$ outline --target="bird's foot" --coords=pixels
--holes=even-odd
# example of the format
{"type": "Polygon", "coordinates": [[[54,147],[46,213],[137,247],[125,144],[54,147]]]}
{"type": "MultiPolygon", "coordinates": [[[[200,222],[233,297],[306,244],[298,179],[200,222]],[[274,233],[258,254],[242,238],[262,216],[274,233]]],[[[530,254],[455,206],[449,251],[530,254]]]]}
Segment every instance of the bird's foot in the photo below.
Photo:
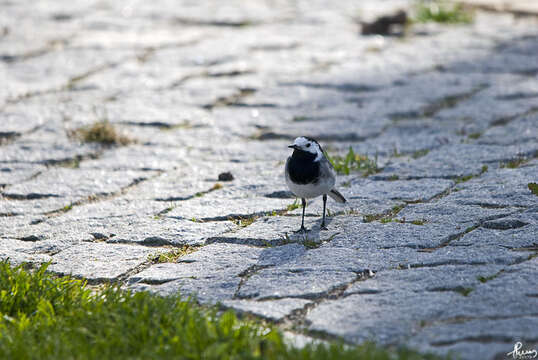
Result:
{"type": "Polygon", "coordinates": [[[320,227],[320,230],[328,230],[327,226],[324,224],[326,223],[322,223],[320,227]]]}
{"type": "Polygon", "coordinates": [[[302,227],[298,230],[294,232],[296,233],[300,233],[302,232],[306,233],[307,231],[307,230],[304,226],[300,226],[302,227]]]}

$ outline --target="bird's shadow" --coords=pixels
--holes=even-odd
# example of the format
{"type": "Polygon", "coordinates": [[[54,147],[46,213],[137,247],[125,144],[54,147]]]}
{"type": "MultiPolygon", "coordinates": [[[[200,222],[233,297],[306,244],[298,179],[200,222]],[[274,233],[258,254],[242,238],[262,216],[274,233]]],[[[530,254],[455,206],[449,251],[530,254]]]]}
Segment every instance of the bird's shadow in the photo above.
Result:
{"type": "Polygon", "coordinates": [[[301,244],[307,248],[316,248],[320,246],[324,243],[331,240],[337,233],[335,230],[331,230],[329,226],[333,220],[332,217],[326,217],[325,221],[325,225],[327,228],[327,230],[321,228],[322,219],[316,220],[314,224],[310,228],[305,231],[296,231],[289,233],[284,233],[284,244],[289,243],[297,243],[301,244]]]}

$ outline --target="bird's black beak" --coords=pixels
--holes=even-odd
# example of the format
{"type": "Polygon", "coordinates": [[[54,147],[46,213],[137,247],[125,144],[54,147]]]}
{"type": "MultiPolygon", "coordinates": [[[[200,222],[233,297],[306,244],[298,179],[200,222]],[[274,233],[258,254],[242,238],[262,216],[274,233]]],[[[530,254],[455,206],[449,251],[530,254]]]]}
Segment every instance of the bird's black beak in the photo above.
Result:
{"type": "Polygon", "coordinates": [[[291,145],[290,145],[287,147],[297,150],[299,147],[297,145],[293,144],[291,145]]]}

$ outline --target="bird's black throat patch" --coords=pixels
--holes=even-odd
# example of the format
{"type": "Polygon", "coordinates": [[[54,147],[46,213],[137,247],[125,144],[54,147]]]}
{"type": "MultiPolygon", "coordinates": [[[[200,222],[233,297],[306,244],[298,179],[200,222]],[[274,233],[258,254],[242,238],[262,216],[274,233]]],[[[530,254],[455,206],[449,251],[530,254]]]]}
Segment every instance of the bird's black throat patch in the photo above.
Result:
{"type": "Polygon", "coordinates": [[[320,174],[320,161],[314,161],[316,154],[295,149],[288,163],[288,171],[290,178],[294,183],[301,184],[305,184],[314,183],[318,181],[320,174]]]}

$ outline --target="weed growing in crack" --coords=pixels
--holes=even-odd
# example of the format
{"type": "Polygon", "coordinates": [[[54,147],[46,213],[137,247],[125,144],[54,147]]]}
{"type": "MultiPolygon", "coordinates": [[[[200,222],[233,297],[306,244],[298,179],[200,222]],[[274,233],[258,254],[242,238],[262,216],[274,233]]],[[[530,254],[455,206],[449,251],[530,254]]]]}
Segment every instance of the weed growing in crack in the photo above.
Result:
{"type": "Polygon", "coordinates": [[[296,198],[292,204],[288,205],[286,209],[287,209],[288,212],[296,209],[301,207],[301,204],[300,204],[298,199],[296,198]]]}
{"type": "Polygon", "coordinates": [[[77,129],[71,133],[71,135],[86,143],[98,143],[109,146],[128,145],[134,141],[125,136],[118,133],[114,126],[106,120],[99,121],[90,126],[77,129]]]}
{"type": "Polygon", "coordinates": [[[158,220],[162,219],[164,215],[173,210],[175,207],[176,206],[172,205],[168,207],[160,211],[160,212],[153,216],[153,219],[158,220]]]}
{"type": "Polygon", "coordinates": [[[425,224],[426,222],[426,220],[424,219],[419,219],[411,221],[411,224],[418,225],[420,226],[425,224]]]}
{"type": "Polygon", "coordinates": [[[222,184],[218,183],[215,183],[210,189],[210,191],[212,191],[216,190],[221,189],[223,188],[222,184]]]}
{"type": "Polygon", "coordinates": [[[310,117],[306,116],[294,116],[292,119],[293,122],[298,122],[305,121],[310,119],[310,117]]]}
{"type": "Polygon", "coordinates": [[[532,194],[538,196],[538,184],[536,183],[528,183],[528,185],[527,185],[532,194]]]}
{"type": "Polygon", "coordinates": [[[422,157],[428,154],[430,150],[428,149],[425,149],[416,151],[412,154],[412,158],[415,159],[421,158],[422,157]]]}
{"type": "Polygon", "coordinates": [[[393,206],[391,210],[392,210],[392,215],[396,215],[397,214],[406,206],[404,205],[396,205],[394,206],[393,206]]]}
{"type": "Polygon", "coordinates": [[[522,157],[521,157],[514,159],[507,162],[501,163],[500,166],[502,168],[508,168],[512,169],[517,168],[526,163],[528,160],[522,157]]]}
{"type": "Polygon", "coordinates": [[[383,216],[380,214],[367,214],[363,216],[363,221],[367,223],[372,222],[376,220],[377,220],[383,216]]]}
{"type": "Polygon", "coordinates": [[[504,270],[501,270],[495,274],[488,276],[477,276],[477,280],[481,282],[481,283],[485,283],[489,281],[494,279],[500,275],[504,270]]]}
{"type": "Polygon", "coordinates": [[[474,177],[474,175],[465,175],[467,176],[462,176],[457,178],[454,180],[456,184],[457,184],[468,181],[474,177]]]}
{"type": "Polygon", "coordinates": [[[244,217],[234,218],[236,219],[230,218],[231,222],[232,221],[238,226],[244,228],[242,227],[246,227],[252,224],[257,218],[258,217],[253,216],[251,217],[244,217]]]}
{"type": "Polygon", "coordinates": [[[405,206],[406,205],[400,204],[402,205],[397,205],[393,206],[391,210],[387,213],[369,214],[364,215],[363,217],[363,221],[366,222],[370,222],[379,220],[382,223],[388,223],[393,221],[400,222],[405,222],[405,219],[402,220],[394,219],[394,216],[398,214],[405,206]]]}
{"type": "Polygon", "coordinates": [[[223,188],[223,185],[217,182],[211,188],[207,190],[198,192],[193,195],[193,197],[201,197],[213,191],[218,190],[223,188]]]}
{"type": "Polygon", "coordinates": [[[487,165],[483,165],[481,168],[480,173],[475,175],[476,174],[471,174],[459,177],[454,179],[455,183],[457,184],[468,181],[477,176],[479,176],[483,174],[488,171],[488,167],[487,165]]]}
{"type": "Polygon", "coordinates": [[[379,172],[380,170],[377,164],[377,154],[373,160],[368,157],[368,156],[356,154],[351,146],[345,156],[341,156],[337,155],[331,157],[326,152],[325,154],[328,159],[331,163],[337,173],[342,174],[348,175],[352,172],[362,172],[365,177],[379,172]]]}
{"type": "Polygon", "coordinates": [[[395,219],[391,218],[384,218],[380,219],[380,222],[384,224],[389,223],[395,221],[395,219]]]}
{"type": "Polygon", "coordinates": [[[473,22],[474,18],[474,14],[464,7],[462,4],[454,3],[444,0],[429,1],[419,0],[415,6],[415,14],[411,21],[413,22],[424,23],[431,22],[457,24],[468,24],[473,22]]]}
{"type": "Polygon", "coordinates": [[[302,242],[303,246],[308,249],[315,249],[320,247],[322,243],[321,242],[317,242],[313,240],[311,240],[307,238],[305,238],[302,242]]]}
{"type": "Polygon", "coordinates": [[[474,226],[467,227],[464,231],[463,233],[466,234],[474,230],[480,226],[478,225],[472,225],[474,226]]]}
{"type": "Polygon", "coordinates": [[[176,248],[175,248],[168,252],[162,253],[153,254],[148,256],[148,260],[154,263],[166,263],[177,262],[178,259],[183,256],[198,250],[197,248],[186,245],[176,248]]]}
{"type": "Polygon", "coordinates": [[[476,133],[472,133],[468,135],[468,138],[472,139],[476,139],[480,138],[482,134],[479,132],[474,132],[476,133]]]}
{"type": "Polygon", "coordinates": [[[472,288],[458,287],[453,290],[464,296],[468,296],[474,289],[472,288]]]}

